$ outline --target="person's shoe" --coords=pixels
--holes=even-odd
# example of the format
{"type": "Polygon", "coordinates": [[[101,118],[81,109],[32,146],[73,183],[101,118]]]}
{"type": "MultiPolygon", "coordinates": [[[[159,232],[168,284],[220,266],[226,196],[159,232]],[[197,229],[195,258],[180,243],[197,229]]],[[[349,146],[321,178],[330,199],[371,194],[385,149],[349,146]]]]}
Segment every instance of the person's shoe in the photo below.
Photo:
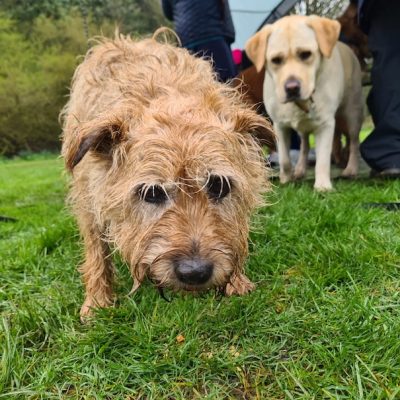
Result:
{"type": "Polygon", "coordinates": [[[389,168],[381,171],[378,171],[371,169],[370,176],[371,178],[390,179],[399,179],[400,177],[400,168],[389,168]]]}

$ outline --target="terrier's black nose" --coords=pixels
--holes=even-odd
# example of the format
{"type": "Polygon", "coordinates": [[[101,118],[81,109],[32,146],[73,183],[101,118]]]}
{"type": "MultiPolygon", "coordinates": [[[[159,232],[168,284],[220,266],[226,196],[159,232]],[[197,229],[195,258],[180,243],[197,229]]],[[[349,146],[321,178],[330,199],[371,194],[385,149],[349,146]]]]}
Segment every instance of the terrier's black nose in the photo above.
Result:
{"type": "Polygon", "coordinates": [[[298,99],[300,96],[300,92],[301,86],[300,81],[294,78],[289,78],[285,83],[284,87],[286,92],[287,99],[290,100],[298,99]]]}
{"type": "Polygon", "coordinates": [[[207,282],[210,278],[212,274],[213,270],[213,263],[207,260],[202,259],[195,257],[197,258],[185,259],[180,259],[175,262],[175,271],[176,275],[180,281],[186,284],[195,285],[203,284],[207,282]]]}

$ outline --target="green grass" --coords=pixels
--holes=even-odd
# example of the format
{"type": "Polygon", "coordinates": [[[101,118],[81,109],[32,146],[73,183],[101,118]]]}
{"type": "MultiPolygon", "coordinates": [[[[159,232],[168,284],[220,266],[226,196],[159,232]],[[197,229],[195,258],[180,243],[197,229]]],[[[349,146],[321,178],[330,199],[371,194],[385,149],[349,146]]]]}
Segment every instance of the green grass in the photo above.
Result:
{"type": "Polygon", "coordinates": [[[132,283],[125,266],[118,264],[119,307],[100,311],[92,325],[80,325],[78,312],[83,299],[83,290],[77,268],[81,258],[81,249],[76,225],[64,205],[66,182],[59,158],[47,157],[0,162],[0,214],[17,218],[18,222],[0,222],[0,399],[335,399],[400,399],[400,213],[363,207],[364,202],[399,201],[400,181],[381,182],[364,179],[355,182],[335,181],[336,192],[325,195],[314,194],[311,181],[279,187],[268,197],[271,205],[256,216],[256,228],[251,236],[251,255],[247,268],[249,277],[257,283],[257,290],[245,297],[220,299],[212,293],[199,297],[175,294],[171,303],[163,301],[149,283],[132,296],[127,296],[132,283]],[[184,335],[185,341],[178,344],[177,335],[184,335]]]}

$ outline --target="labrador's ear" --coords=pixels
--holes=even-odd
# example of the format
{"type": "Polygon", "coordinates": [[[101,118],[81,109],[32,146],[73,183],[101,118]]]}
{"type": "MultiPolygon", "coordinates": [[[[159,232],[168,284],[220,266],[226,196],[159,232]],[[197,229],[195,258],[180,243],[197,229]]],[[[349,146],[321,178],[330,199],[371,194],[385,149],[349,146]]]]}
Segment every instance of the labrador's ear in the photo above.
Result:
{"type": "Polygon", "coordinates": [[[112,158],[112,155],[117,146],[127,139],[127,123],[116,119],[114,120],[106,120],[91,122],[78,129],[76,135],[72,141],[68,143],[64,143],[63,150],[63,154],[67,168],[71,171],[75,168],[84,157],[88,151],[91,151],[98,156],[104,158],[112,158]]]}
{"type": "Polygon", "coordinates": [[[272,30],[271,25],[266,25],[258,32],[250,38],[247,42],[245,46],[245,51],[249,58],[255,66],[259,73],[265,65],[266,61],[266,54],[268,39],[270,34],[272,30]]]}
{"type": "Polygon", "coordinates": [[[328,58],[331,56],[333,49],[337,42],[339,37],[341,27],[339,22],[334,20],[313,15],[308,18],[307,23],[315,32],[320,51],[321,51],[322,55],[328,58]]]}

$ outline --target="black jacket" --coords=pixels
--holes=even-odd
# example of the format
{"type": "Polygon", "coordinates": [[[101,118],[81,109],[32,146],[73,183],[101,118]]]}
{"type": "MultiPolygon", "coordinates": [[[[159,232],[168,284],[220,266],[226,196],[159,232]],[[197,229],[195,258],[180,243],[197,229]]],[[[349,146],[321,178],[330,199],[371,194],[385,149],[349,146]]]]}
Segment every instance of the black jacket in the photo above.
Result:
{"type": "Polygon", "coordinates": [[[162,0],[162,5],[163,11],[166,17],[174,22],[176,32],[180,38],[183,46],[187,47],[197,42],[218,37],[223,37],[231,44],[235,39],[235,32],[229,7],[228,0],[162,0]]]}
{"type": "Polygon", "coordinates": [[[358,18],[359,24],[362,30],[367,34],[368,34],[370,23],[370,21],[373,16],[373,8],[379,4],[376,0],[359,0],[357,1],[358,5],[358,18]]]}

